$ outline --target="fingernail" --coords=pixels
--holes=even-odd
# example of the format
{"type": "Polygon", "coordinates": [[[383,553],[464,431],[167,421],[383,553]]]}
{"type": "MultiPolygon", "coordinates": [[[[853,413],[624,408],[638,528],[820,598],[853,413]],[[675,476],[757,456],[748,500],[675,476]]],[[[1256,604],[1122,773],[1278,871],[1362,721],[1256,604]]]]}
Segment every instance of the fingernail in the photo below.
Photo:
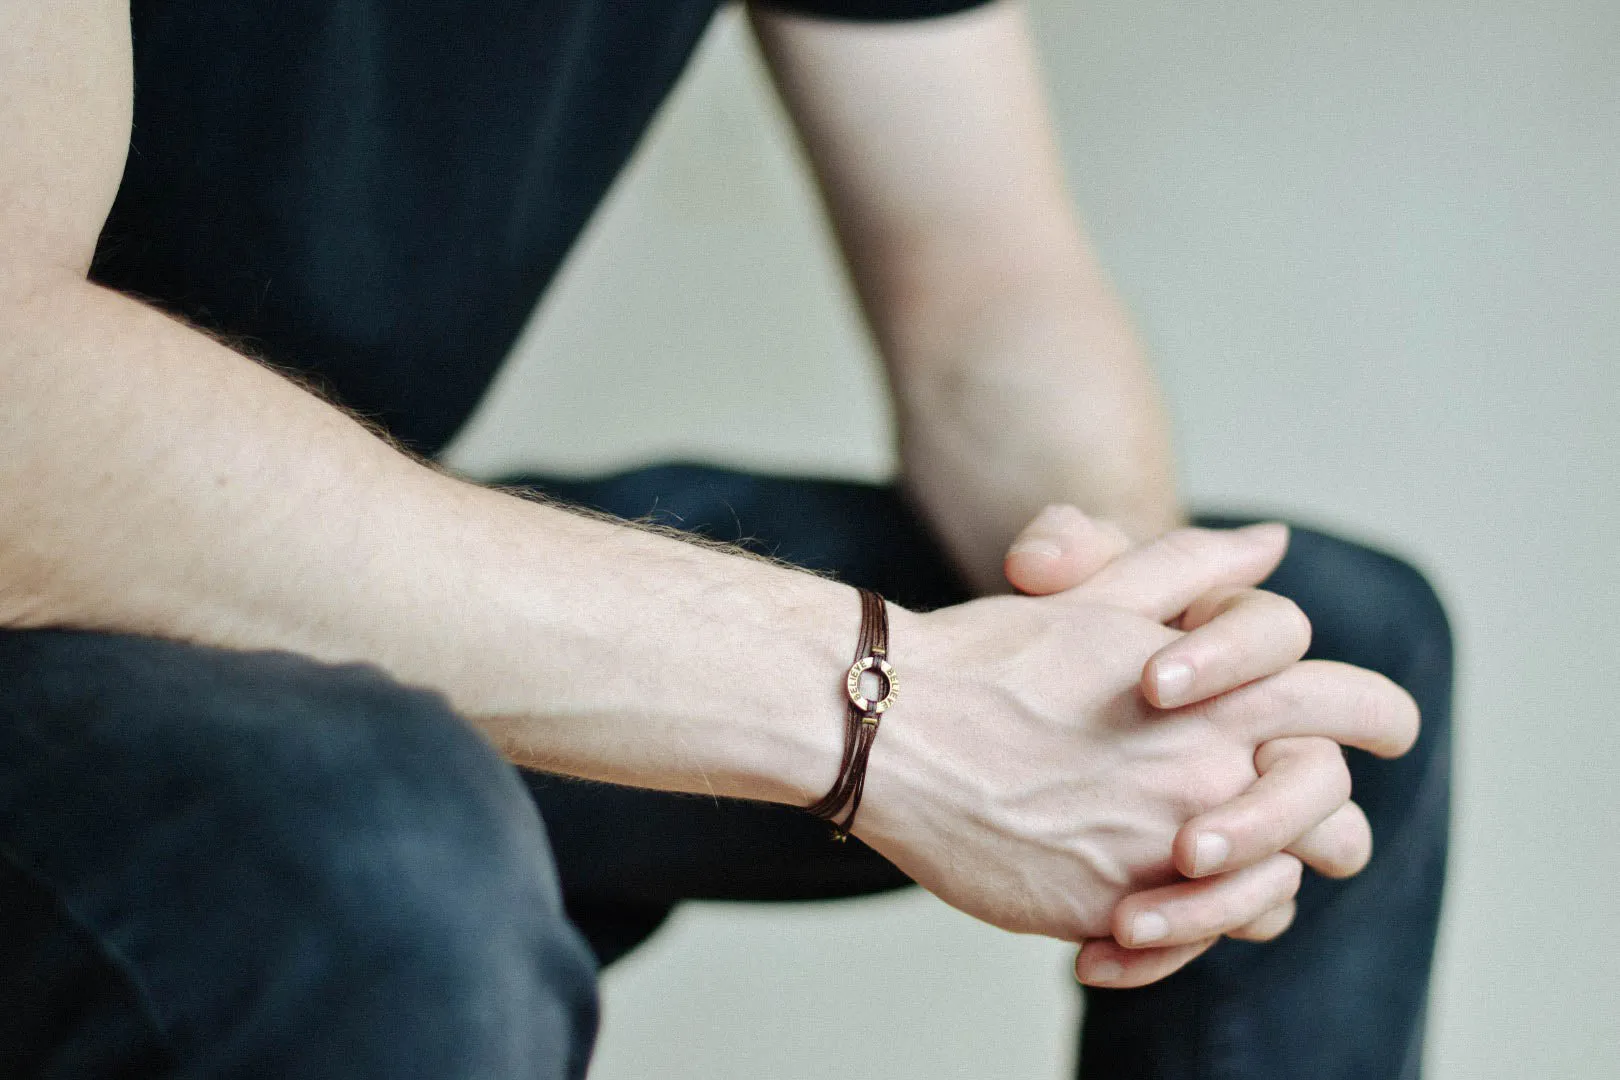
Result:
{"type": "Polygon", "coordinates": [[[1195,843],[1194,864],[1194,873],[1200,876],[1210,873],[1223,864],[1229,854],[1230,846],[1226,838],[1220,834],[1209,832],[1199,833],[1195,843]]]}
{"type": "Polygon", "coordinates": [[[1101,961],[1089,965],[1089,972],[1085,977],[1085,981],[1095,983],[1108,983],[1118,981],[1124,975],[1124,970],[1121,964],[1113,961],[1101,961]]]}
{"type": "Polygon", "coordinates": [[[1162,705],[1169,706],[1179,703],[1184,695],[1190,690],[1194,679],[1194,669],[1188,664],[1181,661],[1169,661],[1155,665],[1154,676],[1156,693],[1162,705]]]}
{"type": "Polygon", "coordinates": [[[1009,550],[1009,554],[1026,555],[1034,555],[1053,558],[1059,557],[1063,554],[1062,549],[1056,542],[1037,538],[1024,538],[1016,541],[1009,550]]]}
{"type": "Polygon", "coordinates": [[[1131,929],[1132,945],[1138,945],[1160,940],[1169,934],[1169,924],[1165,916],[1155,910],[1139,914],[1132,920],[1131,929]]]}

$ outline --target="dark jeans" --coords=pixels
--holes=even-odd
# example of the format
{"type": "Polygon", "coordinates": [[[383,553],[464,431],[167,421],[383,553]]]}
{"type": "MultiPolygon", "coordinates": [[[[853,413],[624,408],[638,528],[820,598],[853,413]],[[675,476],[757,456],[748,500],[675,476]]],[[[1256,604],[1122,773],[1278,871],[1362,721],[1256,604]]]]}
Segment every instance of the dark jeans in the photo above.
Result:
{"type": "MultiPolygon", "coordinates": [[[[363,667],[324,667],[290,655],[231,653],[133,637],[49,630],[0,634],[0,1077],[580,1077],[597,1019],[591,947],[607,963],[636,945],[684,898],[799,899],[857,895],[907,884],[896,870],[861,844],[832,844],[823,825],[789,808],[665,795],[518,773],[503,762],[434,696],[406,689],[363,667]]],[[[1419,573],[1391,557],[1301,528],[1270,587],[1297,600],[1317,628],[1312,653],[1383,671],[1415,694],[1426,720],[1419,746],[1396,763],[1352,753],[1357,798],[1372,820],[1378,847],[1370,868],[1351,882],[1307,881],[1296,927],[1270,946],[1225,942],[1173,977],[1142,991],[1088,992],[1081,1065],[1084,1077],[1369,1078],[1415,1076],[1445,860],[1448,787],[1450,641],[1442,609],[1419,573]]],[[[670,466],[591,483],[528,482],[565,499],[749,543],[924,609],[963,598],[935,545],[891,489],[670,466]]]]}

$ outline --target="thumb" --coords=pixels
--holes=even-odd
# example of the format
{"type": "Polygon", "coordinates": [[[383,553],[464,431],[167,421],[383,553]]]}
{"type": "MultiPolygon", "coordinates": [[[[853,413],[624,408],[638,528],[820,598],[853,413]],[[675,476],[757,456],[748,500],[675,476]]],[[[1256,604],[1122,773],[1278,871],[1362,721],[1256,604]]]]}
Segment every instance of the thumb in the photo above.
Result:
{"type": "Polygon", "coordinates": [[[1015,538],[1004,560],[1004,574],[1014,589],[1032,595],[1044,595],[1063,591],[1081,584],[1130,547],[1130,542],[1122,530],[1113,523],[1092,518],[1072,505],[1054,504],[1046,507],[1015,538]]]}

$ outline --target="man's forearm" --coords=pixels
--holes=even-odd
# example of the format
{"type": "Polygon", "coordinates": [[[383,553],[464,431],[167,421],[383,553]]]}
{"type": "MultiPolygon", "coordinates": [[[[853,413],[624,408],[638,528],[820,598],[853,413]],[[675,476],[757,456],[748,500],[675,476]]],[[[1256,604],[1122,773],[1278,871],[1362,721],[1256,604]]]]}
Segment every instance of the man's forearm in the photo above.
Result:
{"type": "MultiPolygon", "coordinates": [[[[514,758],[586,777],[668,789],[808,803],[837,773],[845,707],[841,684],[859,612],[852,590],[822,579],[460,483],[398,453],[350,419],[262,367],[128,299],[72,281],[0,305],[0,627],[62,625],[163,635],[228,647],[290,649],[328,660],[372,661],[406,681],[439,689],[514,758]]],[[[1295,691],[1234,700],[1235,717],[1215,724],[1193,709],[1155,713],[1137,690],[1147,658],[1181,638],[1161,621],[1215,585],[1252,583],[1280,554],[1279,538],[1231,532],[1145,550],[1061,596],[991,599],[923,615],[892,609],[891,644],[907,686],[870,766],[856,834],[945,900],[1002,927],[1078,940],[1109,934],[1111,913],[1125,894],[1169,881],[1171,841],[1185,819],[1238,795],[1254,781],[1257,741],[1320,733],[1378,750],[1366,705],[1347,711],[1335,703],[1377,700],[1371,687],[1311,703],[1325,687],[1301,670],[1295,691]]]]}
{"type": "Polygon", "coordinates": [[[1121,522],[1138,538],[1162,532],[1178,520],[1167,434],[1153,381],[1124,313],[1083,236],[1069,200],[1023,5],[1005,0],[954,16],[895,25],[825,20],[753,8],[760,44],[813,164],[856,288],[890,369],[898,403],[905,481],[976,588],[999,587],[1001,553],[1018,528],[1046,503],[1067,502],[1121,522]]]}
{"type": "Polygon", "coordinates": [[[841,707],[837,683],[859,616],[853,592],[828,581],[538,504],[450,478],[396,451],[340,411],[195,331],[127,298],[82,282],[66,280],[0,306],[0,626],[67,626],[159,635],[226,647],[290,649],[325,660],[373,662],[406,682],[438,689],[514,756],[570,773],[647,786],[804,802],[831,781],[838,755],[841,707]]]}
{"type": "Polygon", "coordinates": [[[890,364],[898,407],[903,475],[910,492],[941,533],[975,588],[1000,588],[1002,553],[1021,525],[1048,503],[1070,503],[1120,524],[1138,541],[1181,524],[1167,423],[1154,378],[1125,314],[1099,269],[1075,244],[1004,275],[989,266],[916,281],[917,301],[891,305],[888,332],[880,332],[890,364]]]}

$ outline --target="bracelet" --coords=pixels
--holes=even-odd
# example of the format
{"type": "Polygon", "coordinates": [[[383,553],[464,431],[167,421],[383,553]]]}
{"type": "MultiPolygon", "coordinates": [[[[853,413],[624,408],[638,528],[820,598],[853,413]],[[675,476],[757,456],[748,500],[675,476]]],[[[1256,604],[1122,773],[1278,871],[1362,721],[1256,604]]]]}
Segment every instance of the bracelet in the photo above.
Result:
{"type": "Polygon", "coordinates": [[[899,680],[888,660],[888,626],[886,605],[881,596],[871,590],[859,589],[862,611],[860,634],[854,662],[846,673],[845,688],[847,699],[844,752],[837,779],[828,794],[807,809],[812,815],[832,823],[835,839],[842,841],[847,838],[863,794],[868,757],[883,713],[894,704],[899,680]],[[881,698],[871,698],[862,693],[862,677],[872,671],[881,683],[881,698]]]}

